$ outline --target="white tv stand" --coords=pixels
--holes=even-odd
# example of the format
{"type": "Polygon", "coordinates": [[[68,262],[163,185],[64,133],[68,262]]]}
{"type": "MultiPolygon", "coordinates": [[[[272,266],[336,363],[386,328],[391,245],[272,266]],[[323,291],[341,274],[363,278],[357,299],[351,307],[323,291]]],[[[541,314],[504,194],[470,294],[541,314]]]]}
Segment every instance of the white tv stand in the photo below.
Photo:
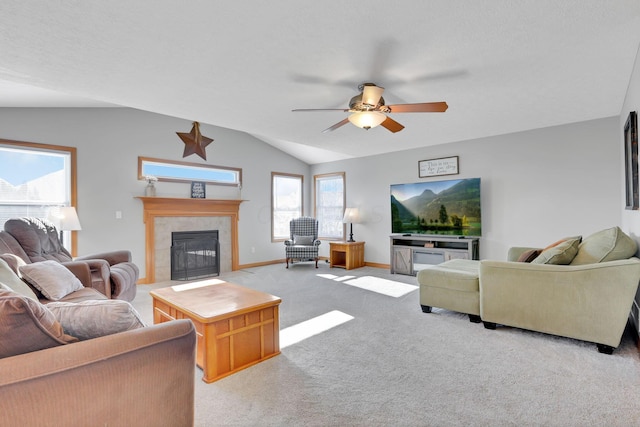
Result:
{"type": "Polygon", "coordinates": [[[453,259],[479,259],[479,237],[457,237],[414,234],[394,234],[390,236],[391,258],[391,274],[397,274],[416,275],[421,269],[453,259]]]}

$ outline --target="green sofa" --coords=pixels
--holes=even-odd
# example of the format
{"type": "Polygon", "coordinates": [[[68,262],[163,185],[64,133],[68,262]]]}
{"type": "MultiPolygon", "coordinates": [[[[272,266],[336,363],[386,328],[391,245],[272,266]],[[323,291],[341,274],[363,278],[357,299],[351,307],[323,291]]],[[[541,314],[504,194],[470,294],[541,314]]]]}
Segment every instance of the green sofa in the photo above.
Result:
{"type": "Polygon", "coordinates": [[[636,258],[637,243],[616,226],[593,234],[583,240],[580,236],[563,239],[544,249],[518,247],[509,249],[508,261],[478,260],[453,260],[419,272],[417,277],[420,287],[420,301],[423,311],[430,312],[433,306],[469,314],[472,321],[481,319],[487,329],[494,329],[499,324],[597,343],[599,352],[611,354],[620,343],[640,280],[640,259],[636,258]]]}

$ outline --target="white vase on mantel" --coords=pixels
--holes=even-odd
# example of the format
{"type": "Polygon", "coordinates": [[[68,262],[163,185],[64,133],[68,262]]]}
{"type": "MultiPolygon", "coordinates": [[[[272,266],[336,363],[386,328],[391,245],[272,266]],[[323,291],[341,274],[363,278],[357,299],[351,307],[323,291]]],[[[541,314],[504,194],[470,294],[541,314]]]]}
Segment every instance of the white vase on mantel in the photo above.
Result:
{"type": "Polygon", "coordinates": [[[150,181],[152,182],[148,182],[148,184],[145,189],[145,196],[148,197],[155,197],[156,195],[156,188],[154,184],[154,182],[150,181]]]}

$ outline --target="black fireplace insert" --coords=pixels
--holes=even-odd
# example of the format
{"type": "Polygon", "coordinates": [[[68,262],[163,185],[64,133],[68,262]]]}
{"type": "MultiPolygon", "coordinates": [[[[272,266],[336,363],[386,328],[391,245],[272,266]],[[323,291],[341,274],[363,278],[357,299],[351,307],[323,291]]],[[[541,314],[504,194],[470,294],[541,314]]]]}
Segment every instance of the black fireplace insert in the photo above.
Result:
{"type": "Polygon", "coordinates": [[[188,280],[205,277],[218,276],[220,272],[218,230],[204,230],[197,231],[172,232],[171,261],[171,280],[188,280]]]}

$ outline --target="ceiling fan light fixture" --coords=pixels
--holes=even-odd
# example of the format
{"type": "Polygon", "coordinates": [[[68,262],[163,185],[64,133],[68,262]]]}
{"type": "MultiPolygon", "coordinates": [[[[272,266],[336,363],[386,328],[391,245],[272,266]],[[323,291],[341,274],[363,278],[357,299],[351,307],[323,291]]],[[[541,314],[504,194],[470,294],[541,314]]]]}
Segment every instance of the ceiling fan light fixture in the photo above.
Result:
{"type": "MultiPolygon", "coordinates": [[[[370,108],[375,108],[380,103],[382,94],[384,92],[384,88],[377,86],[372,83],[367,83],[362,86],[362,103],[367,106],[370,106],[370,108]]],[[[384,104],[384,101],[381,102],[384,104]]]]}
{"type": "Polygon", "coordinates": [[[394,113],[428,113],[445,112],[448,108],[447,102],[437,102],[387,105],[381,95],[385,89],[373,83],[363,83],[357,88],[362,92],[351,98],[348,109],[335,108],[327,109],[296,109],[291,111],[339,111],[351,113],[348,117],[322,131],[324,133],[333,131],[345,125],[350,122],[354,125],[366,130],[381,125],[389,131],[395,133],[404,129],[404,126],[385,114],[394,113]]]}
{"type": "Polygon", "coordinates": [[[374,111],[365,111],[361,112],[355,112],[351,114],[348,118],[349,122],[350,122],[356,126],[367,130],[374,127],[378,126],[386,120],[386,116],[380,112],[374,111]]]}

